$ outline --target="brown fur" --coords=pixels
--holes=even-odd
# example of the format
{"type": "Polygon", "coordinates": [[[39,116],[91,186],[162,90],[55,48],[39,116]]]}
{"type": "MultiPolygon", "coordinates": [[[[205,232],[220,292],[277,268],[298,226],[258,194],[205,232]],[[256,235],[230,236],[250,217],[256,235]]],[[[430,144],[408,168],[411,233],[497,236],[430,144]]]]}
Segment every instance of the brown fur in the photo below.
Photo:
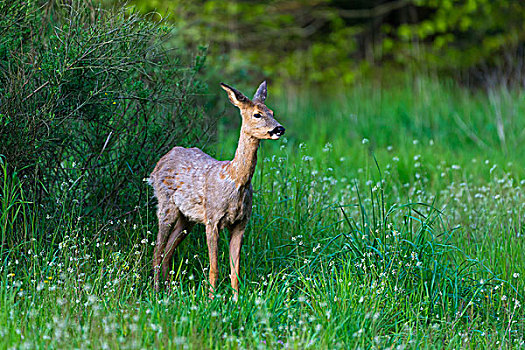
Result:
{"type": "Polygon", "coordinates": [[[234,291],[234,299],[238,294],[238,283],[240,252],[245,228],[251,214],[253,192],[251,182],[257,159],[257,150],[261,139],[278,139],[285,130],[273,117],[273,113],[264,103],[266,96],[266,82],[262,82],[252,101],[234,88],[221,84],[222,88],[227,91],[231,102],[240,109],[242,120],[239,142],[234,159],[230,161],[218,161],[197,148],[189,148],[175,147],[160,159],[149,179],[158,200],[158,210],[159,230],[153,260],[155,289],[159,290],[161,277],[167,279],[173,253],[178,244],[182,241],[195,223],[205,224],[210,263],[209,279],[211,296],[215,289],[218,273],[217,259],[219,230],[227,227],[231,234],[230,251],[231,284],[234,291]]]}

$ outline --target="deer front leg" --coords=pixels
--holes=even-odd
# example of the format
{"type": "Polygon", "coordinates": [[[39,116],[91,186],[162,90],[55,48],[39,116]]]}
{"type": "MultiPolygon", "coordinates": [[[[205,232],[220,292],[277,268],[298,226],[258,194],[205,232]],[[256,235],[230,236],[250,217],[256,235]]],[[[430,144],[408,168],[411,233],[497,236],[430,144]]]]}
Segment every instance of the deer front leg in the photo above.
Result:
{"type": "Polygon", "coordinates": [[[230,230],[231,235],[230,244],[229,251],[230,249],[230,264],[231,274],[230,272],[231,285],[234,291],[233,301],[237,301],[238,297],[239,287],[239,280],[240,258],[240,253],[242,245],[244,232],[245,232],[245,223],[241,223],[231,227],[230,230]]]}
{"type": "Polygon", "coordinates": [[[206,226],[206,233],[210,264],[209,277],[210,287],[210,291],[209,295],[212,300],[216,289],[216,284],[218,276],[218,242],[219,234],[218,229],[216,225],[208,224],[206,226]]]}

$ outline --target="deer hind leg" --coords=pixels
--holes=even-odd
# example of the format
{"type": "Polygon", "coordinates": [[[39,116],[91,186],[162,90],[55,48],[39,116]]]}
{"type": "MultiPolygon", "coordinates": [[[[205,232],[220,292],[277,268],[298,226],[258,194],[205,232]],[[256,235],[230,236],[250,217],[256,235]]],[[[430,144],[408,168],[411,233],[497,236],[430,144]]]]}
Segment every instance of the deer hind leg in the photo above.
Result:
{"type": "Polygon", "coordinates": [[[243,236],[245,231],[245,223],[240,223],[236,225],[229,228],[231,235],[230,243],[229,247],[230,257],[230,264],[231,274],[230,272],[231,285],[234,291],[233,300],[237,301],[238,298],[239,286],[240,255],[243,240],[243,236]]]}
{"type": "Polygon", "coordinates": [[[155,246],[153,261],[154,279],[154,287],[157,292],[160,288],[160,269],[161,265],[164,255],[165,247],[169,237],[170,232],[173,230],[173,226],[177,220],[181,215],[180,211],[176,208],[172,208],[166,207],[159,202],[159,209],[157,213],[159,224],[159,228],[156,245],[155,246]]]}
{"type": "Polygon", "coordinates": [[[172,265],[172,261],[173,255],[177,247],[187,236],[193,225],[194,224],[189,223],[185,216],[180,214],[177,222],[165,245],[164,250],[162,262],[162,272],[163,280],[168,280],[169,276],[169,272],[172,265]]]}

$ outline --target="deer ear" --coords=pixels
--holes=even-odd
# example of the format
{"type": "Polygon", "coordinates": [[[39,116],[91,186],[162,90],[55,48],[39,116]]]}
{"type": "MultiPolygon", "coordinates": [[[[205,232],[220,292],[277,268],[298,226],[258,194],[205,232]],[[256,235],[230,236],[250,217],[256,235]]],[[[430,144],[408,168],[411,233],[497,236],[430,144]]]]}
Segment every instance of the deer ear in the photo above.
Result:
{"type": "Polygon", "coordinates": [[[265,102],[267,95],[267,85],[266,81],[263,81],[258,88],[255,94],[253,99],[254,101],[256,100],[263,103],[265,102]]]}
{"type": "Polygon", "coordinates": [[[226,91],[227,91],[231,103],[240,108],[251,102],[248,98],[239,91],[234,88],[223,83],[220,83],[221,87],[226,91]]]}

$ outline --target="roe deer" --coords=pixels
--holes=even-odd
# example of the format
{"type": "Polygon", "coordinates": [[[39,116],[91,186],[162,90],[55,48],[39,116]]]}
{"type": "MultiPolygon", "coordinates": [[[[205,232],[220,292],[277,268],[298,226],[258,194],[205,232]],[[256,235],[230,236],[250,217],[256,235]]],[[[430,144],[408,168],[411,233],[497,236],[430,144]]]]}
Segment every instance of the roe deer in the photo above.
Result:
{"type": "Polygon", "coordinates": [[[159,230],[153,258],[154,278],[155,289],[160,290],[160,280],[167,280],[174,251],[195,223],[201,223],[205,225],[210,264],[209,277],[211,298],[215,290],[218,274],[218,245],[219,231],[226,227],[230,232],[231,236],[229,248],[230,252],[231,284],[234,291],[234,301],[238,296],[238,283],[240,252],[245,228],[251,214],[253,191],[251,181],[256,166],[258,145],[261,139],[279,139],[285,132],[284,127],[274,119],[273,113],[265,104],[267,93],[266,81],[259,86],[252,101],[235,89],[221,82],[221,87],[227,91],[231,103],[240,109],[242,124],[237,148],[233,161],[218,161],[197,148],[189,148],[175,147],[160,159],[149,179],[154,188],[155,195],[158,200],[158,212],[159,230]]]}

